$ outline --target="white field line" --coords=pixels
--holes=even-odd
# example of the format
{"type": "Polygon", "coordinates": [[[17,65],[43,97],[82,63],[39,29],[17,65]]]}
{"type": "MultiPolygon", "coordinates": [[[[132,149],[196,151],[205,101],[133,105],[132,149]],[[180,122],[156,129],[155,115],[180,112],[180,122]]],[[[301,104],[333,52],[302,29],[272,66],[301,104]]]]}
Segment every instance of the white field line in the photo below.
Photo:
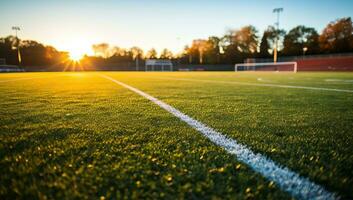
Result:
{"type": "Polygon", "coordinates": [[[339,79],[325,79],[326,82],[342,82],[349,83],[353,83],[353,80],[349,80],[339,79]]]}
{"type": "Polygon", "coordinates": [[[152,96],[140,90],[105,75],[101,75],[102,77],[107,79],[140,95],[151,101],[170,113],[201,133],[204,136],[217,145],[221,147],[229,153],[236,156],[238,160],[246,164],[256,172],[260,174],[269,180],[274,182],[284,191],[299,199],[334,199],[339,198],[336,194],[328,192],[323,187],[312,182],[307,178],[303,177],[287,168],[279,165],[270,159],[258,153],[254,153],[251,149],[244,145],[240,144],[235,140],[229,138],[221,133],[194,119],[183,113],[175,108],[152,96]]]}
{"type": "Polygon", "coordinates": [[[223,81],[207,80],[195,79],[181,78],[153,77],[153,79],[158,79],[173,80],[190,81],[197,82],[216,83],[222,83],[231,84],[242,85],[253,86],[270,87],[286,88],[297,89],[303,89],[312,90],[327,91],[342,92],[349,93],[353,93],[353,90],[342,89],[326,88],[317,87],[301,86],[287,85],[275,84],[259,83],[255,83],[231,81],[223,81]]]}
{"type": "Polygon", "coordinates": [[[4,80],[0,80],[1,83],[7,82],[11,82],[24,80],[28,80],[33,79],[40,78],[42,77],[28,77],[26,78],[22,78],[14,79],[4,80]]]}
{"type": "MultiPolygon", "coordinates": [[[[34,77],[27,77],[23,78],[11,79],[11,78],[7,80],[0,80],[0,83],[8,82],[12,82],[24,80],[38,79],[47,78],[54,78],[56,77],[48,76],[38,76],[34,77]]],[[[57,74],[54,76],[71,76],[68,74],[62,73],[64,74],[57,74]]]]}

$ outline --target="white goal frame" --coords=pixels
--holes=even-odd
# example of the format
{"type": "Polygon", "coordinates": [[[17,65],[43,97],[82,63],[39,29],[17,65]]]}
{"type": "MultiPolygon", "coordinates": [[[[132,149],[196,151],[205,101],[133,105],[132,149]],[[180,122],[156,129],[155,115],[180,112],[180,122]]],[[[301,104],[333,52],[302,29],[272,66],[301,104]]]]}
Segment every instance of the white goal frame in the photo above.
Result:
{"type": "Polygon", "coordinates": [[[250,67],[263,66],[274,66],[289,65],[293,65],[294,67],[293,72],[296,73],[297,71],[297,62],[293,62],[295,61],[291,62],[274,62],[258,63],[241,63],[235,64],[235,66],[234,70],[237,71],[238,71],[238,67],[241,66],[248,68],[250,67]]]}
{"type": "Polygon", "coordinates": [[[173,71],[173,65],[171,60],[165,59],[147,59],[145,63],[145,71],[173,71]],[[159,70],[154,70],[157,68],[159,68],[159,70]]]}

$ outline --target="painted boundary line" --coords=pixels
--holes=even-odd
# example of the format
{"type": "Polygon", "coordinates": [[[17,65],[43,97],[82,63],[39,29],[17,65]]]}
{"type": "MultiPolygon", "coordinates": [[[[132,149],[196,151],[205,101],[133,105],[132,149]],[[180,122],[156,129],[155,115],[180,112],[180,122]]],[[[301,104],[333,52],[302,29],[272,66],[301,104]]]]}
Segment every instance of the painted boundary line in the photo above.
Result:
{"type": "Polygon", "coordinates": [[[286,85],[272,84],[268,84],[264,83],[264,84],[253,83],[249,83],[233,81],[224,81],[204,80],[197,79],[179,78],[172,78],[161,77],[157,78],[153,78],[156,79],[175,80],[188,81],[198,82],[215,83],[223,83],[230,84],[243,85],[252,86],[271,87],[285,88],[298,89],[316,90],[327,91],[342,92],[349,93],[353,93],[353,90],[342,89],[326,88],[313,87],[305,86],[300,86],[286,85]]]}
{"type": "MultiPolygon", "coordinates": [[[[37,76],[33,77],[27,77],[23,78],[11,79],[11,78],[7,80],[0,80],[0,83],[10,82],[14,82],[24,80],[39,79],[48,78],[52,78],[54,77],[46,76],[37,76]]],[[[60,76],[58,77],[65,76],[69,76],[66,74],[57,74],[54,76],[60,76]]]]}
{"type": "Polygon", "coordinates": [[[41,77],[28,77],[26,78],[20,78],[16,79],[4,80],[0,80],[1,83],[8,82],[12,82],[24,80],[29,80],[39,78],[41,77]]]}
{"type": "Polygon", "coordinates": [[[238,160],[246,164],[254,170],[269,180],[274,182],[284,191],[299,199],[336,199],[340,198],[336,194],[328,192],[323,187],[312,182],[307,178],[303,177],[287,168],[279,165],[268,158],[258,153],[255,153],[245,145],[240,144],[235,140],[227,137],[221,133],[194,119],[183,113],[175,108],[152,96],[138,89],[105,75],[101,75],[102,77],[111,81],[134,92],[151,101],[170,113],[201,133],[204,136],[217,145],[221,147],[229,153],[236,156],[238,160]]]}

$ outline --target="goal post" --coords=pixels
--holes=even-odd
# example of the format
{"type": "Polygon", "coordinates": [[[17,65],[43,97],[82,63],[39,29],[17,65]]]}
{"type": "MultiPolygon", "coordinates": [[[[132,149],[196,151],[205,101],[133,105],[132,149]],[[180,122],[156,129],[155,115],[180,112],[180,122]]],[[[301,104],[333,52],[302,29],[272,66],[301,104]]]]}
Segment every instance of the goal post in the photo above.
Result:
{"type": "Polygon", "coordinates": [[[147,59],[145,63],[145,71],[173,71],[173,64],[171,60],[163,59],[147,59]]]}
{"type": "Polygon", "coordinates": [[[276,71],[280,72],[282,71],[289,72],[291,71],[295,73],[297,72],[297,62],[268,62],[264,63],[241,63],[235,64],[235,66],[234,70],[237,71],[276,71]]]}

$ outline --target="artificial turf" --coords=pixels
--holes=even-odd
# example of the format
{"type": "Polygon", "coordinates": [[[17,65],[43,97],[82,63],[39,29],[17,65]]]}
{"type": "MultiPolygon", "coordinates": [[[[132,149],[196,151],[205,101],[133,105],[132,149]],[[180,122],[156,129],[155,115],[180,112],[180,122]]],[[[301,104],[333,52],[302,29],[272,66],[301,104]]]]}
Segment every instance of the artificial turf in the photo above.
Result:
{"type": "Polygon", "coordinates": [[[293,170],[345,198],[353,198],[353,134],[353,93],[238,85],[231,82],[283,84],[353,90],[353,73],[241,73],[227,72],[151,73],[90,72],[84,73],[26,73],[0,74],[0,195],[0,199],[29,198],[78,198],[82,199],[99,198],[165,198],[210,199],[214,198],[231,199],[237,198],[274,199],[283,199],[291,197],[227,153],[207,140],[202,135],[157,106],[140,96],[99,76],[104,74],[135,87],[156,97],[252,149],[293,170]]]}

